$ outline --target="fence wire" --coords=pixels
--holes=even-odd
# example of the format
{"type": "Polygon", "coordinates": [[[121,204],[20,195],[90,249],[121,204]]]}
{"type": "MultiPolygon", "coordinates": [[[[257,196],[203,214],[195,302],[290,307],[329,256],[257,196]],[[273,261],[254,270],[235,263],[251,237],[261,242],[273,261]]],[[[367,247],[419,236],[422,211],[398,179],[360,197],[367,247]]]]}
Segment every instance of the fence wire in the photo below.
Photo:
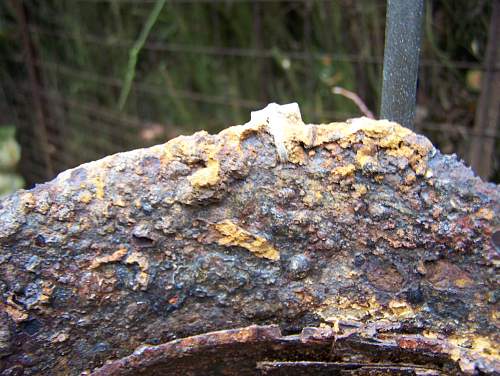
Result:
{"type": "MultiPolygon", "coordinates": [[[[21,171],[29,185],[52,179],[58,172],[109,154],[163,142],[177,135],[204,129],[215,132],[226,126],[247,122],[250,111],[264,107],[269,102],[300,102],[305,121],[312,122],[342,120],[362,115],[348,99],[332,94],[333,86],[341,86],[358,93],[373,113],[378,111],[383,56],[385,1],[311,0],[171,0],[166,3],[139,53],[130,94],[123,109],[118,108],[117,103],[124,85],[127,63],[138,35],[156,0],[59,0],[33,1],[12,0],[0,4],[1,122],[16,124],[22,149],[21,171]]],[[[472,152],[481,153],[488,167],[480,173],[495,182],[500,179],[499,156],[495,151],[500,141],[498,114],[490,109],[500,102],[498,91],[499,60],[493,36],[498,26],[498,1],[432,1],[427,1],[419,79],[416,130],[425,134],[446,153],[454,152],[467,161],[478,159],[472,152]],[[485,106],[484,95],[494,98],[485,106]]]]}

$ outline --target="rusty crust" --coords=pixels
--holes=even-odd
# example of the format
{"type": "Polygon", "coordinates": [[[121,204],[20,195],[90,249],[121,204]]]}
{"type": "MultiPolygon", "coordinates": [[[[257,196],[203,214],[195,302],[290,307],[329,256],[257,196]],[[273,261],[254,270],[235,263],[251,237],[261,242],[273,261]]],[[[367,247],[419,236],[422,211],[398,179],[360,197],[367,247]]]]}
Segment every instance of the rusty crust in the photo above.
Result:
{"type": "Polygon", "coordinates": [[[437,376],[447,374],[461,374],[456,364],[450,357],[446,341],[431,340],[418,335],[406,335],[375,337],[368,338],[365,330],[343,327],[341,331],[336,332],[330,328],[304,328],[299,335],[283,335],[279,326],[269,326],[257,326],[213,332],[176,340],[157,346],[144,346],[125,358],[110,362],[92,373],[91,376],[109,376],[175,374],[224,375],[230,374],[239,375],[302,375],[338,374],[347,375],[385,375],[389,374],[437,376]]]}
{"type": "Polygon", "coordinates": [[[396,342],[399,348],[418,347],[421,341],[436,341],[459,373],[498,373],[498,250],[495,246],[499,228],[499,187],[483,182],[454,157],[439,154],[427,139],[391,122],[356,119],[343,123],[305,125],[297,114],[280,113],[275,118],[285,126],[270,124],[268,114],[254,118],[250,123],[226,129],[216,136],[201,132],[147,149],[118,154],[63,172],[53,181],[13,195],[0,202],[0,369],[6,374],[72,375],[102,367],[105,361],[126,357],[139,348],[212,331],[253,325],[278,324],[287,334],[308,326],[327,327],[340,336],[346,325],[359,329],[358,335],[396,342]],[[404,340],[413,334],[419,341],[404,340]]]}

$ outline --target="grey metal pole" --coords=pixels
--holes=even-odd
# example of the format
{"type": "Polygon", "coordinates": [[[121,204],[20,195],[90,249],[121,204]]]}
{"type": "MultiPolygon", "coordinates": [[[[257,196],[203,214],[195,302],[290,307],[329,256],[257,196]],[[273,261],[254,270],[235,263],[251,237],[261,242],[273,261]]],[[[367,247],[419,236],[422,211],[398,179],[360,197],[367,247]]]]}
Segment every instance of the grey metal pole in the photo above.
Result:
{"type": "Polygon", "coordinates": [[[416,87],[417,83],[423,12],[423,0],[387,0],[387,6],[383,73],[382,94],[380,117],[397,122],[413,130],[414,124],[416,97],[416,87]]]}

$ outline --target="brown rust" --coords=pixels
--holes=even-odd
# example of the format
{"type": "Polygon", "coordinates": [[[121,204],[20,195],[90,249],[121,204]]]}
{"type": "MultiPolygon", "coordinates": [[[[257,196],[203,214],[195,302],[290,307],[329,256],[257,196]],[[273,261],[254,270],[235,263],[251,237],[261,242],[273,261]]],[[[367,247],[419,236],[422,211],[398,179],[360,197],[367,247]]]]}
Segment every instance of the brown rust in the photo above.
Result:
{"type": "MultiPolygon", "coordinates": [[[[64,375],[91,371],[118,359],[126,359],[135,350],[209,332],[253,325],[278,324],[285,334],[300,332],[305,326],[323,327],[335,335],[335,345],[349,343],[349,355],[342,359],[298,357],[282,359],[296,364],[263,364],[270,359],[257,358],[269,375],[281,367],[302,367],[308,361],[324,363],[322,367],[337,367],[329,363],[364,364],[355,372],[382,372],[383,367],[405,368],[403,361],[439,372],[494,373],[500,371],[498,349],[498,241],[500,193],[498,186],[483,182],[454,157],[440,154],[428,140],[394,123],[363,118],[335,124],[304,124],[294,107],[273,107],[254,116],[250,123],[226,129],[215,136],[202,131],[149,148],[118,154],[68,170],[50,182],[12,195],[0,202],[0,370],[5,373],[64,375]],[[440,345],[439,357],[420,363],[421,346],[436,353],[433,343],[440,345]],[[384,358],[386,351],[397,365],[391,366],[384,358]]],[[[181,351],[191,348],[188,339],[181,351]]]]}
{"type": "Polygon", "coordinates": [[[283,335],[278,326],[251,326],[243,328],[212,332],[169,342],[158,346],[145,346],[138,349],[132,354],[124,358],[111,362],[92,372],[90,376],[159,375],[189,374],[206,375],[272,375],[314,375],[318,374],[367,375],[380,374],[429,375],[462,374],[450,356],[447,343],[437,340],[429,340],[419,336],[400,335],[395,338],[373,336],[368,339],[364,330],[356,330],[343,328],[336,332],[328,328],[304,328],[299,335],[283,335]]]}

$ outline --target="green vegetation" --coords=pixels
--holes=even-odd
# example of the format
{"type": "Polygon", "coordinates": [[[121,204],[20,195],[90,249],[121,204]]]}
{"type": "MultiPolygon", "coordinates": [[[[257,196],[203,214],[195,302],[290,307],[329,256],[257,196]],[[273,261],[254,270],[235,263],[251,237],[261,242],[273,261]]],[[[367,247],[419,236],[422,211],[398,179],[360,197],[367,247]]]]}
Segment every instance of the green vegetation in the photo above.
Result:
{"type": "Polygon", "coordinates": [[[15,127],[11,126],[0,126],[0,197],[1,197],[23,187],[24,183],[23,179],[15,172],[16,166],[20,159],[21,153],[19,144],[15,141],[15,127]]]}

